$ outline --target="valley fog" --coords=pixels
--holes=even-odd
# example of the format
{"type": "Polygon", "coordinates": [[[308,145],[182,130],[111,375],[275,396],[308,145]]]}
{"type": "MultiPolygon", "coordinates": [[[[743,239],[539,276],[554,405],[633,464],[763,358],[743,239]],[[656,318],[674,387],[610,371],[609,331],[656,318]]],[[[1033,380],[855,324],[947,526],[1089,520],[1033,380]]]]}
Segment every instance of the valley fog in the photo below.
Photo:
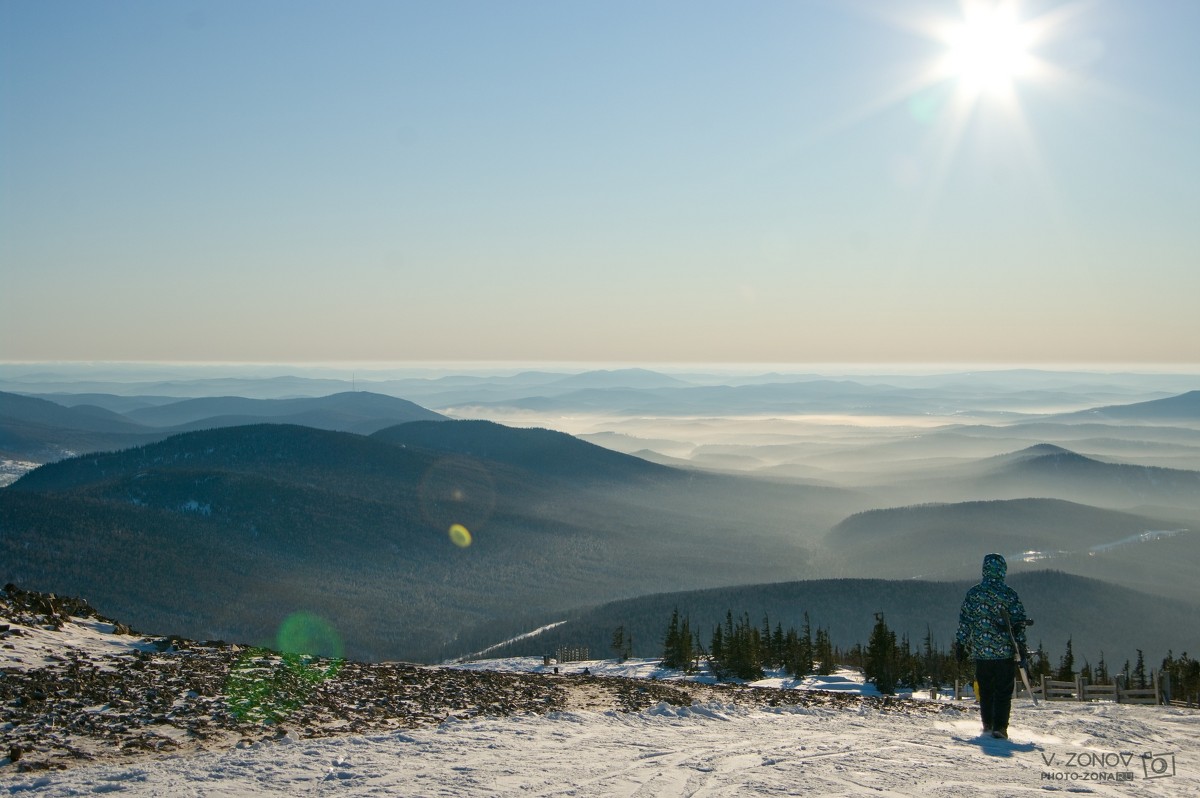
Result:
{"type": "Polygon", "coordinates": [[[12,485],[0,493],[5,513],[5,580],[48,590],[85,593],[136,624],[203,637],[258,639],[292,607],[317,607],[344,633],[348,652],[359,657],[427,660],[458,656],[584,612],[598,613],[591,636],[623,621],[602,609],[610,602],[642,602],[641,653],[652,654],[661,619],[648,617],[662,593],[717,613],[692,591],[731,589],[768,613],[796,612],[797,600],[765,601],[766,585],[848,579],[819,593],[850,645],[876,609],[902,620],[914,637],[932,628],[944,642],[954,613],[932,597],[977,578],[983,553],[999,551],[1034,592],[1079,602],[1042,626],[1051,648],[1083,635],[1130,649],[1134,633],[1154,637],[1145,645],[1194,650],[1194,641],[1172,639],[1170,619],[1194,614],[1200,595],[1192,573],[1200,555],[1200,378],[1188,372],[1128,373],[1026,370],[873,374],[765,371],[761,373],[646,369],[353,370],[131,369],[111,365],[63,368],[0,366],[1,451],[12,485]],[[133,553],[154,567],[141,586],[107,584],[94,563],[123,568],[109,540],[132,535],[133,553]],[[842,595],[863,579],[912,580],[917,593],[895,593],[879,608],[859,607],[842,595]],[[1112,609],[1102,630],[1087,612],[1099,601],[1095,584],[1105,585],[1113,608],[1171,606],[1164,630],[1153,631],[1131,610],[1112,609]],[[221,581],[195,594],[177,588],[218,575],[221,581]],[[394,620],[383,634],[372,625],[380,610],[394,620]]]}

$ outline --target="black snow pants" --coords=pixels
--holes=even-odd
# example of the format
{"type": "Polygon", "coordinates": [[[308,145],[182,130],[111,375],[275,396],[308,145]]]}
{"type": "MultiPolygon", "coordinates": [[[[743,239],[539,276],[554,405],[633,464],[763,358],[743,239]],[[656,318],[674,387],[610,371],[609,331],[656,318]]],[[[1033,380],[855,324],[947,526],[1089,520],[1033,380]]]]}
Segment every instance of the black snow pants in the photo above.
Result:
{"type": "Polygon", "coordinates": [[[975,672],[979,687],[979,699],[982,723],[985,730],[1007,732],[1016,675],[1016,662],[1012,659],[989,660],[980,659],[975,661],[975,672]]]}

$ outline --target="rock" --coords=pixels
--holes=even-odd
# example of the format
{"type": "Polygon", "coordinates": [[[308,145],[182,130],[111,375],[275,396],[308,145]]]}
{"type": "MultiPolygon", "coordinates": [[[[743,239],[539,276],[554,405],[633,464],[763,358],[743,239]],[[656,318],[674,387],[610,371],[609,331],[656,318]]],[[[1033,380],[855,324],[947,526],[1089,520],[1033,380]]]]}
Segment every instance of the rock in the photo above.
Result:
{"type": "MultiPolygon", "coordinates": [[[[854,695],[604,678],[590,675],[556,676],[469,671],[404,664],[317,661],[299,666],[270,651],[210,641],[201,647],[181,638],[163,637],[157,655],[144,652],[56,661],[40,667],[6,669],[0,681],[0,746],[22,772],[134,757],[253,746],[259,740],[286,737],[291,740],[435,725],[451,718],[547,713],[572,708],[635,712],[663,703],[685,707],[698,702],[846,707],[910,713],[945,710],[941,704],[898,700],[886,703],[854,695]],[[188,732],[162,736],[170,727],[188,732]]],[[[9,585],[0,601],[0,617],[20,624],[35,596],[9,585]]],[[[72,599],[57,600],[77,618],[72,599]]]]}

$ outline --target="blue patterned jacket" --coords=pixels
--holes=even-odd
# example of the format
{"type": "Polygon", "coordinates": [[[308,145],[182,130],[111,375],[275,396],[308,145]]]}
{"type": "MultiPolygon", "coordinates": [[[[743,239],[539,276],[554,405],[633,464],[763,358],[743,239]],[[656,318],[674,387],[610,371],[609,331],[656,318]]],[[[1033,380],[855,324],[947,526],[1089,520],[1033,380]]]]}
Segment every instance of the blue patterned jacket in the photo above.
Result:
{"type": "Polygon", "coordinates": [[[961,607],[956,641],[963,646],[968,655],[976,659],[989,660],[1013,659],[1015,653],[1000,608],[1008,608],[1020,647],[1025,648],[1025,610],[1016,591],[1005,583],[1007,567],[1005,559],[999,554],[988,554],[984,559],[982,570],[982,581],[968,590],[961,607]]]}

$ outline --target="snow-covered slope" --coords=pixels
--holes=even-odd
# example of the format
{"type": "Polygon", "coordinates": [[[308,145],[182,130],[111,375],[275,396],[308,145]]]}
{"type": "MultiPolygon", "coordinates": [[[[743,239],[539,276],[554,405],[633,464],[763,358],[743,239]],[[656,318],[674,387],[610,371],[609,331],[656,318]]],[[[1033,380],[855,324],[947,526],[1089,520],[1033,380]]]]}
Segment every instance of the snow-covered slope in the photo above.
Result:
{"type": "Polygon", "coordinates": [[[975,720],[962,713],[925,714],[791,707],[670,706],[662,703],[639,713],[581,711],[447,722],[430,729],[304,741],[291,736],[222,752],[77,768],[62,772],[22,775],[0,771],[0,784],[14,795],[61,796],[108,792],[125,795],[552,796],[742,796],[746,795],[1029,796],[1064,793],[1177,797],[1200,794],[1200,719],[1194,711],[1098,704],[1064,704],[1036,710],[1019,701],[1009,742],[977,739],[975,720]]]}
{"type": "Polygon", "coordinates": [[[1093,703],[1056,703],[1035,708],[1026,700],[1016,700],[1009,742],[978,737],[976,713],[967,702],[873,696],[851,672],[800,681],[766,680],[758,687],[703,684],[660,669],[654,661],[553,663],[517,658],[438,669],[392,664],[297,665],[255,653],[251,668],[233,645],[142,638],[68,603],[32,594],[0,596],[0,734],[10,755],[0,760],[0,794],[45,797],[117,792],[129,796],[391,795],[406,796],[732,796],[755,795],[1017,796],[1064,792],[1110,795],[1186,796],[1200,794],[1200,710],[1093,703]]]}

